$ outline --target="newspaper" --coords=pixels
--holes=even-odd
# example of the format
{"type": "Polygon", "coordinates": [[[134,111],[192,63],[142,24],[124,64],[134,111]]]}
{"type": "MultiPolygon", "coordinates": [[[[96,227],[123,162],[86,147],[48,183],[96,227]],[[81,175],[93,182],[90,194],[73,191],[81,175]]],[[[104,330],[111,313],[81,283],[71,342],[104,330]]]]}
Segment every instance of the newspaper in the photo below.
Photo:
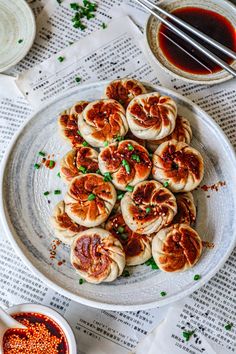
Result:
{"type": "MultiPolygon", "coordinates": [[[[167,312],[166,308],[154,309],[147,311],[130,312],[126,313],[91,309],[76,303],[53,291],[31,274],[16,255],[1,232],[0,247],[0,280],[1,284],[0,295],[0,302],[6,307],[23,302],[34,302],[43,303],[54,308],[60,312],[68,319],[74,330],[78,341],[78,354],[103,353],[120,353],[139,352],[135,349],[138,343],[144,343],[146,335],[151,332],[153,340],[158,338],[154,329],[160,324],[159,332],[165,335],[165,344],[161,354],[175,354],[182,352],[194,354],[203,353],[211,354],[210,350],[218,354],[234,353],[236,349],[236,317],[235,298],[236,290],[235,275],[236,253],[232,254],[225,265],[210,282],[180,303],[177,310],[167,312]],[[183,336],[183,330],[195,331],[193,336],[186,342],[183,336]],[[231,321],[234,325],[231,330],[227,330],[223,327],[231,321]]],[[[17,84],[23,92],[24,96],[16,89],[13,78],[0,75],[0,92],[0,156],[1,158],[13,134],[23,122],[32,112],[28,102],[34,107],[38,107],[62,92],[65,88],[60,86],[57,92],[46,85],[39,85],[39,74],[43,74],[41,80],[51,79],[50,84],[53,88],[56,81],[68,75],[67,64],[72,71],[72,77],[79,74],[84,82],[129,75],[136,77],[142,80],[158,83],[170,88],[174,89],[195,101],[215,119],[228,136],[232,143],[236,147],[236,128],[234,110],[236,99],[236,84],[235,80],[213,87],[190,85],[176,79],[172,79],[152,63],[144,48],[140,33],[131,20],[125,17],[120,27],[120,19],[111,22],[105,30],[93,33],[88,40],[82,39],[55,55],[52,50],[48,55],[46,61],[20,75],[17,84]],[[94,63],[86,65],[85,59],[92,56],[94,47],[107,65],[100,68],[94,63]],[[123,62],[118,61],[113,75],[106,71],[109,63],[118,58],[118,50],[122,51],[123,62]],[[65,62],[59,63],[57,59],[62,52],[66,58],[65,62]],[[127,42],[122,41],[117,45],[119,35],[126,38],[127,42]],[[72,53],[76,53],[75,61],[71,58],[72,53]],[[81,68],[86,71],[80,74],[81,68]],[[82,57],[79,52],[83,53],[82,57]]],[[[75,86],[73,79],[70,84],[66,83],[66,90],[75,86]]],[[[51,12],[52,2],[48,1],[46,6],[51,12]]],[[[36,64],[37,60],[29,62],[29,68],[36,64]]],[[[63,36],[64,44],[68,46],[64,34],[63,36]]],[[[148,352],[149,348],[144,346],[144,350],[148,352]]],[[[49,31],[50,25],[43,30],[49,31]]],[[[57,11],[63,11],[57,5],[57,11]]],[[[116,3],[113,10],[120,5],[116,3]]],[[[45,7],[40,16],[45,13],[45,7]]],[[[140,11],[137,7],[136,14],[140,11]]]]}

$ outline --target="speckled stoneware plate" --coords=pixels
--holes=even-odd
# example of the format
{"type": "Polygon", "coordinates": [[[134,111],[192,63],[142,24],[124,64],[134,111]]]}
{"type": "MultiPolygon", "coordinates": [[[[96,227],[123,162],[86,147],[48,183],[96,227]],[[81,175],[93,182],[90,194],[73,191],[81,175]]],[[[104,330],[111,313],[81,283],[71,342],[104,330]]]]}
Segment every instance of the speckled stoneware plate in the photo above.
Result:
{"type": "Polygon", "coordinates": [[[121,277],[114,282],[97,285],[86,283],[79,285],[79,277],[72,268],[69,259],[69,247],[60,245],[57,250],[56,260],[52,261],[49,253],[51,242],[54,236],[49,220],[53,207],[62,197],[66,191],[66,187],[57,175],[59,168],[59,160],[71,147],[59,137],[57,119],[60,112],[71,106],[78,100],[93,100],[101,98],[106,82],[92,84],[82,85],[78,88],[65,94],[44,107],[29,120],[13,140],[6,154],[1,169],[1,198],[0,211],[5,231],[17,253],[31,270],[45,283],[60,293],[74,300],[90,306],[114,310],[132,310],[145,309],[168,304],[184,297],[198,288],[208,281],[224,263],[235,245],[236,220],[235,216],[236,204],[236,162],[234,152],[229,142],[223,133],[213,120],[197,106],[187,99],[165,88],[156,86],[149,89],[172,97],[177,103],[179,113],[189,119],[193,130],[193,135],[192,145],[200,151],[204,158],[205,164],[205,176],[202,184],[211,185],[219,181],[225,181],[226,185],[217,191],[204,192],[201,188],[194,192],[195,201],[197,206],[197,219],[195,227],[205,241],[214,242],[214,249],[205,248],[198,264],[192,269],[182,273],[169,274],[158,270],[153,270],[145,265],[129,267],[130,277],[121,277]],[[39,151],[44,151],[50,154],[54,153],[57,164],[53,171],[43,167],[38,170],[34,170],[34,164],[41,159],[37,156],[39,151]],[[63,192],[62,196],[50,194],[50,205],[43,193],[60,188],[63,192]],[[192,280],[195,274],[200,274],[202,278],[198,281],[192,280]],[[58,266],[58,261],[63,259],[67,260],[62,266],[58,266]],[[159,295],[161,291],[168,293],[164,298],[159,295]]]}
{"type": "Polygon", "coordinates": [[[28,52],[32,45],[35,37],[36,29],[35,21],[33,13],[28,5],[25,0],[0,0],[0,72],[2,72],[17,64],[28,52]]]}
{"type": "MultiPolygon", "coordinates": [[[[195,74],[182,70],[171,63],[166,57],[160,47],[157,35],[161,22],[152,15],[147,19],[145,30],[145,36],[147,49],[153,60],[159,64],[164,70],[173,76],[182,80],[198,84],[215,84],[232,79],[232,75],[224,70],[211,74],[203,75],[195,74]]],[[[236,6],[227,0],[221,1],[223,0],[164,0],[160,2],[160,6],[167,11],[171,12],[179,8],[188,7],[198,7],[213,11],[220,14],[229,20],[236,29],[236,6]]],[[[236,68],[236,59],[231,65],[232,67],[236,68]]]]}

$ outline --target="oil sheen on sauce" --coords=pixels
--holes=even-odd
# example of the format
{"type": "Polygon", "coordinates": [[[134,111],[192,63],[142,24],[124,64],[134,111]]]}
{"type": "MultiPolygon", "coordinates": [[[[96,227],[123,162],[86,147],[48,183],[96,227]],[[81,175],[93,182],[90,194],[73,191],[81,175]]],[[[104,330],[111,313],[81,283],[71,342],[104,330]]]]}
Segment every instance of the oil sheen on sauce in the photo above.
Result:
{"type": "MultiPolygon", "coordinates": [[[[177,35],[175,34],[163,24],[161,24],[157,35],[160,48],[165,56],[169,61],[171,63],[182,70],[194,74],[199,74],[204,75],[218,72],[218,71],[222,70],[221,67],[214,63],[203,54],[177,35]]],[[[171,13],[191,25],[232,50],[236,51],[236,28],[223,16],[213,11],[201,8],[193,7],[183,7],[175,10],[171,13]]],[[[229,64],[233,63],[233,59],[224,54],[188,31],[180,27],[181,26],[168,19],[183,31],[203,45],[223,60],[229,64]]]]}

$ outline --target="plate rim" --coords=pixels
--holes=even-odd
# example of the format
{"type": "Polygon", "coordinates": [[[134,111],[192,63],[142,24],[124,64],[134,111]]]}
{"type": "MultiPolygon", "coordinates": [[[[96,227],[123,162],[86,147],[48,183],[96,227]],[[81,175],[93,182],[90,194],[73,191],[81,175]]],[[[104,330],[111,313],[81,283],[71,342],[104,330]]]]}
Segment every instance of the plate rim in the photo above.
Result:
{"type": "MultiPolygon", "coordinates": [[[[36,22],[34,14],[31,8],[27,2],[23,0],[15,0],[13,1],[18,2],[23,9],[28,11],[28,16],[29,14],[30,18],[28,21],[30,21],[33,26],[32,29],[32,33],[26,38],[29,38],[29,42],[27,46],[24,50],[22,50],[21,54],[17,57],[10,63],[3,66],[0,65],[0,73],[1,73],[11,68],[15,65],[17,64],[27,55],[33,44],[36,36],[36,22]]],[[[14,0],[10,0],[12,1],[14,0]]]]}
{"type": "MultiPolygon", "coordinates": [[[[118,311],[134,311],[151,309],[157,307],[168,305],[177,301],[189,295],[201,287],[209,281],[226,262],[233,250],[236,244],[236,228],[233,234],[230,246],[215,268],[204,277],[187,289],[169,298],[161,298],[155,301],[141,304],[130,305],[126,304],[113,304],[90,299],[83,296],[77,295],[72,292],[53,282],[47,275],[40,271],[37,267],[23,251],[23,249],[20,245],[20,239],[13,236],[8,220],[7,215],[5,211],[3,187],[5,172],[7,165],[7,163],[11,156],[11,153],[16,141],[23,132],[27,124],[41,111],[47,109],[52,104],[57,102],[60,98],[65,97],[65,93],[57,96],[33,112],[14,135],[4,154],[4,156],[1,162],[0,175],[0,219],[2,223],[4,231],[13,248],[16,253],[31,272],[41,281],[52,289],[74,301],[90,307],[107,310],[118,311]]],[[[195,107],[203,113],[206,119],[213,127],[219,136],[224,140],[224,144],[230,153],[229,159],[230,158],[236,167],[236,153],[227,136],[216,122],[200,107],[191,100],[175,91],[165,87],[146,82],[141,82],[145,85],[151,87],[155,90],[164,89],[166,93],[174,96],[190,105],[195,107]]],[[[110,82],[110,80],[105,80],[103,81],[98,81],[82,84],[78,87],[67,91],[67,96],[68,96],[78,93],[82,90],[95,85],[104,86],[110,82]]]]}

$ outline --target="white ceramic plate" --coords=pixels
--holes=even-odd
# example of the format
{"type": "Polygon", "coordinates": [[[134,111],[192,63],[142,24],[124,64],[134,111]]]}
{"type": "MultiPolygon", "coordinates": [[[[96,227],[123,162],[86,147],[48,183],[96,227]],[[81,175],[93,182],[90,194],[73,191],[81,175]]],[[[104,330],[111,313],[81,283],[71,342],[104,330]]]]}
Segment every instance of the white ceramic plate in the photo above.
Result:
{"type": "Polygon", "coordinates": [[[194,134],[192,145],[200,151],[204,158],[205,164],[205,176],[202,184],[210,185],[220,181],[225,181],[227,185],[216,192],[205,192],[198,188],[194,195],[197,206],[197,217],[196,228],[203,240],[214,242],[214,249],[204,249],[202,257],[196,266],[192,269],[183,273],[168,274],[144,265],[129,268],[130,277],[121,277],[114,282],[97,285],[86,283],[79,285],[79,277],[72,268],[69,261],[69,247],[61,245],[57,251],[57,260],[66,259],[66,263],[58,267],[58,261],[51,262],[49,251],[51,242],[54,236],[49,220],[53,207],[63,196],[50,194],[51,205],[47,201],[44,192],[60,189],[65,193],[66,187],[57,175],[59,168],[59,159],[71,148],[58,135],[57,117],[60,112],[69,107],[78,100],[94,100],[101,97],[106,83],[102,82],[80,86],[75,90],[64,94],[43,108],[28,121],[13,140],[4,159],[1,170],[1,215],[5,230],[17,253],[34,273],[49,286],[70,298],[84,304],[100,308],[115,310],[134,310],[150,308],[167,304],[180,299],[198,288],[211,278],[222,265],[230,254],[235,244],[236,220],[235,216],[236,204],[236,162],[233,149],[224,134],[212,119],[203,111],[189,100],[165,88],[156,86],[149,88],[171,96],[177,103],[179,113],[187,117],[190,121],[194,134]],[[43,150],[49,154],[54,153],[57,164],[53,171],[43,167],[38,170],[34,170],[34,163],[39,161],[38,152],[43,150]],[[195,274],[200,274],[202,278],[198,281],[192,280],[195,274]],[[161,291],[168,293],[164,298],[159,295],[161,291]]]}
{"type": "MultiPolygon", "coordinates": [[[[166,58],[161,49],[157,40],[157,33],[161,23],[158,19],[151,15],[147,21],[145,29],[145,38],[148,51],[154,61],[158,63],[163,69],[176,78],[186,81],[198,84],[214,84],[226,81],[232,79],[232,75],[224,70],[211,74],[205,75],[195,74],[182,70],[174,65],[166,58]]],[[[166,11],[171,12],[179,8],[188,7],[198,7],[213,11],[222,15],[229,20],[234,27],[236,27],[236,6],[227,0],[221,1],[223,0],[163,0],[160,4],[166,11]]],[[[231,65],[234,68],[236,68],[236,59],[231,65]]]]}
{"type": "Polygon", "coordinates": [[[35,37],[36,29],[35,21],[33,13],[28,5],[25,0],[0,0],[0,73],[15,65],[27,54],[33,43],[35,37]]]}

